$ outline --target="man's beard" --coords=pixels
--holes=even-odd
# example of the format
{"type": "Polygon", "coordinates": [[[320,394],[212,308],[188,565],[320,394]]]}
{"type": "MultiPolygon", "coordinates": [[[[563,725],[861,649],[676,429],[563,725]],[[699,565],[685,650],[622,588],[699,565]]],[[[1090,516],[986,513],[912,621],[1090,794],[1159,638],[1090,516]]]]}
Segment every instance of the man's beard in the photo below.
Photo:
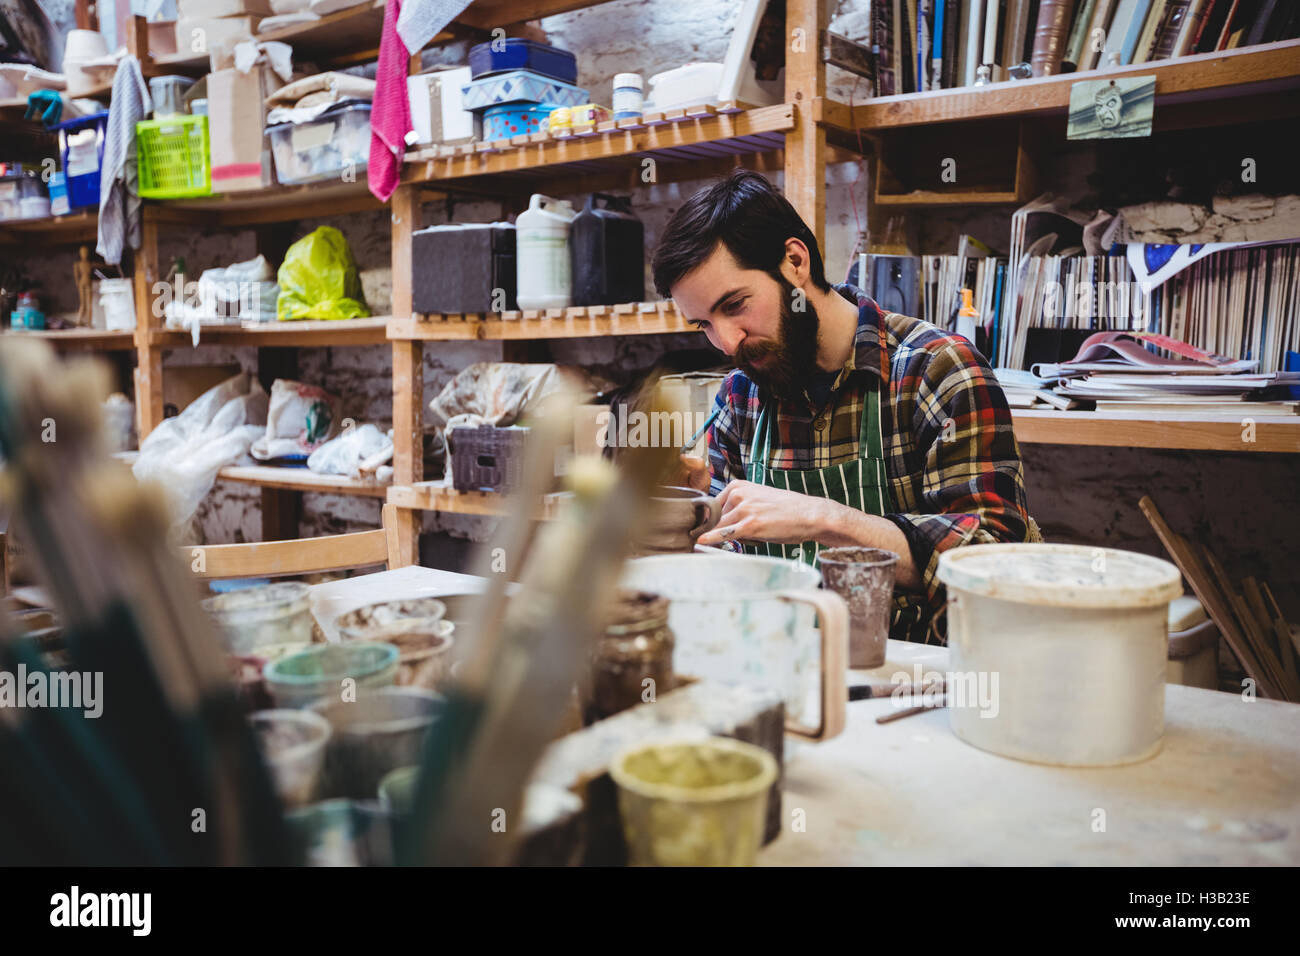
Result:
{"type": "Polygon", "coordinates": [[[779,400],[797,400],[802,398],[808,383],[817,369],[816,361],[819,318],[812,303],[803,298],[804,311],[795,313],[792,304],[796,288],[780,274],[773,276],[782,287],[778,341],[741,342],[734,357],[737,366],[763,391],[770,393],[779,400]],[[761,360],[765,367],[757,367],[761,360]]]}

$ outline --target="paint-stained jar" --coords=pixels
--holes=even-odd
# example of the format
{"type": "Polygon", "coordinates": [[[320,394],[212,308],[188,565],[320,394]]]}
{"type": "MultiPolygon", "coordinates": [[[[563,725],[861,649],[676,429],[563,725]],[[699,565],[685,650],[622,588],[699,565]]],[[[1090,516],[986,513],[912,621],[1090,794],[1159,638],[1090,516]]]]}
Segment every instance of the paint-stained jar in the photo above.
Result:
{"type": "Polygon", "coordinates": [[[590,724],[644,702],[651,702],[674,687],[675,681],[673,666],[674,636],[668,625],[669,600],[649,592],[621,590],[608,616],[606,625],[592,652],[589,671],[583,691],[583,722],[590,724]]]}

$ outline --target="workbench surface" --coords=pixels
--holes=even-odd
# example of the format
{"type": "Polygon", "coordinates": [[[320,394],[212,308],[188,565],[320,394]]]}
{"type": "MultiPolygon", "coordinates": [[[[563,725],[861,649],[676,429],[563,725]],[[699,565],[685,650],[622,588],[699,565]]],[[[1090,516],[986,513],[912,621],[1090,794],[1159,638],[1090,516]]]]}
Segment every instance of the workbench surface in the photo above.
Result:
{"type": "MultiPolygon", "coordinates": [[[[1026,763],[979,750],[952,735],[945,710],[937,710],[882,725],[874,720],[897,706],[890,699],[849,702],[845,733],[821,745],[786,739],[782,835],[759,855],[763,865],[1162,865],[1191,866],[1300,864],[1300,705],[1264,700],[1245,701],[1238,695],[1167,684],[1165,734],[1161,752],[1147,761],[1122,767],[1078,769],[1026,763]],[[792,829],[802,809],[805,832],[792,829]]],[[[851,672],[850,683],[887,682],[900,669],[912,679],[916,661],[927,670],[945,670],[947,649],[889,641],[885,668],[851,672]]]]}
{"type": "MultiPolygon", "coordinates": [[[[874,719],[897,705],[890,699],[849,702],[846,732],[827,743],[813,744],[786,738],[782,835],[759,854],[762,865],[1259,865],[1300,864],[1300,706],[1172,685],[1166,690],[1166,729],[1162,751],[1143,763],[1114,768],[1075,769],[1026,763],[984,752],[955,738],[941,709],[879,726],[874,719]]],[[[316,586],[311,597],[313,611],[331,639],[333,617],[378,600],[468,592],[482,587],[477,578],[433,569],[410,567],[316,586]]],[[[944,648],[889,641],[886,667],[850,673],[850,683],[887,682],[900,670],[911,680],[918,662],[926,671],[944,671],[948,652],[944,648]]]]}

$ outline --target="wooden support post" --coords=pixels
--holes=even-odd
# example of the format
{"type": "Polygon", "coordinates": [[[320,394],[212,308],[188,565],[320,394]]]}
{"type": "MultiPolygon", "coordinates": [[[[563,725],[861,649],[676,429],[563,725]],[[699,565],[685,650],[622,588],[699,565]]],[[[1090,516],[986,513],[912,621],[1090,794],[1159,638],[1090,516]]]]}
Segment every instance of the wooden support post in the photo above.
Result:
{"type": "Polygon", "coordinates": [[[126,33],[119,44],[126,46],[129,53],[139,60],[142,75],[147,78],[158,74],[149,52],[148,24],[145,17],[132,15],[126,24],[126,33]]]}
{"type": "MultiPolygon", "coordinates": [[[[76,0],[74,11],[74,21],[77,29],[94,30],[99,30],[98,4],[93,0],[76,0]]],[[[108,5],[111,18],[114,6],[113,0],[104,0],[108,5]]]]}
{"type": "Polygon", "coordinates": [[[786,100],[796,106],[796,125],[786,136],[785,161],[785,195],[809,226],[824,255],[825,201],[825,170],[826,132],[814,122],[813,105],[816,98],[826,96],[826,74],[822,44],[823,32],[829,21],[829,6],[826,0],[787,0],[786,100]]]}
{"type": "Polygon", "coordinates": [[[266,542],[273,541],[293,540],[299,538],[299,522],[301,511],[301,493],[296,491],[276,488],[261,488],[262,540],[266,542]]]}
{"type": "Polygon", "coordinates": [[[162,281],[164,271],[161,265],[158,246],[159,226],[146,208],[142,211],[141,246],[133,255],[133,287],[137,322],[134,336],[137,359],[135,378],[135,397],[138,439],[142,441],[163,419],[162,349],[152,343],[152,335],[162,327],[162,310],[154,291],[154,285],[162,281]]]}
{"type": "MultiPolygon", "coordinates": [[[[287,489],[263,488],[261,497],[262,541],[296,540],[299,536],[299,521],[302,509],[301,492],[287,489]]],[[[269,392],[275,379],[280,378],[295,380],[298,374],[298,350],[294,348],[264,348],[257,350],[258,379],[262,386],[269,392]]],[[[261,251],[261,238],[259,234],[259,251],[261,251]]]]}
{"type": "MultiPolygon", "coordinates": [[[[423,479],[423,347],[421,342],[396,340],[392,344],[393,418],[394,438],[394,485],[408,486],[423,479]]],[[[413,287],[411,234],[419,226],[420,206],[419,186],[400,186],[392,198],[392,316],[403,319],[411,317],[413,287]]],[[[400,554],[404,564],[419,564],[419,529],[422,515],[418,511],[403,509],[398,512],[397,529],[400,554]]]]}

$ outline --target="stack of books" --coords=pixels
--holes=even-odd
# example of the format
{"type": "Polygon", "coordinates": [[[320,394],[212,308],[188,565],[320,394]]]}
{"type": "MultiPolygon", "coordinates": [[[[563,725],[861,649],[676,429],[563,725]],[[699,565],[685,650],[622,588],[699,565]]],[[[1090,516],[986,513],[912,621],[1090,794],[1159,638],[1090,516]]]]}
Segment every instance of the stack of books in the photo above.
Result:
{"type": "Polygon", "coordinates": [[[1300,4],[1289,0],[870,0],[868,44],[876,61],[872,95],[883,96],[975,85],[982,73],[988,82],[1098,68],[1113,64],[1127,65],[1289,39],[1300,35],[1300,4]]]}

